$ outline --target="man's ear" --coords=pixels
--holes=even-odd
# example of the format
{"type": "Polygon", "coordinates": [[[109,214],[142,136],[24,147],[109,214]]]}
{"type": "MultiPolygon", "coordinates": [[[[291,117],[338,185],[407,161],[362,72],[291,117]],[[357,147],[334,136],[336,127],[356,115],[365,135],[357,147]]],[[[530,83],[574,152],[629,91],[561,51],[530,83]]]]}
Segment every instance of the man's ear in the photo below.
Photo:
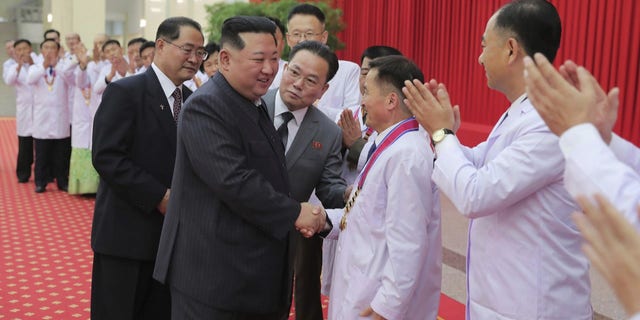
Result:
{"type": "Polygon", "coordinates": [[[520,46],[518,42],[515,38],[510,37],[507,41],[507,47],[509,51],[509,63],[511,63],[517,60],[520,54],[520,46]]]}
{"type": "Polygon", "coordinates": [[[230,52],[227,50],[229,49],[224,48],[219,51],[219,57],[218,55],[219,61],[219,68],[224,70],[227,71],[229,67],[230,61],[230,52]]]}

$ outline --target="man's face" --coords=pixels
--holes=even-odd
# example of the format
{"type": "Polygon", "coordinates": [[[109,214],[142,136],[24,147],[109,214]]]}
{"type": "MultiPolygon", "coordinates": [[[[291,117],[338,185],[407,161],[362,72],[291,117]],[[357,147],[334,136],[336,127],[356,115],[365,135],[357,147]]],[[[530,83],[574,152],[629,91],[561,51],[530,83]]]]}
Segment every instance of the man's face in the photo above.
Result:
{"type": "Polygon", "coordinates": [[[197,71],[203,59],[196,53],[204,51],[204,39],[202,33],[193,27],[183,25],[180,29],[180,36],[174,40],[159,39],[156,43],[156,48],[154,58],[156,65],[177,85],[192,78],[197,71]]]}
{"type": "Polygon", "coordinates": [[[387,117],[386,106],[388,99],[388,93],[385,87],[381,86],[377,78],[378,73],[377,69],[373,69],[368,72],[365,80],[364,89],[364,93],[362,97],[362,104],[363,112],[366,113],[366,125],[377,131],[385,122],[387,117]]]}
{"type": "Polygon", "coordinates": [[[324,30],[324,26],[314,15],[296,14],[288,21],[287,27],[288,31],[287,36],[287,42],[290,48],[292,48],[299,43],[305,40],[312,40],[321,42],[325,45],[329,34],[324,30]]]}
{"type": "Polygon", "coordinates": [[[136,69],[142,66],[142,60],[139,53],[139,50],[142,44],[141,42],[137,42],[133,44],[132,44],[127,47],[127,53],[129,60],[130,61],[134,61],[136,65],[136,69]]]}
{"type": "Polygon", "coordinates": [[[149,67],[153,61],[154,57],[155,49],[154,47],[146,47],[142,52],[140,57],[145,68],[149,68],[149,67]]]}
{"type": "Polygon", "coordinates": [[[364,94],[364,86],[366,78],[367,75],[370,69],[369,64],[372,59],[368,58],[369,57],[364,57],[361,64],[361,67],[359,79],[359,85],[361,94],[364,94]]]}
{"type": "Polygon", "coordinates": [[[322,58],[305,49],[297,52],[295,56],[288,63],[284,70],[279,90],[281,98],[290,111],[296,110],[310,106],[315,101],[321,97],[328,87],[326,80],[329,67],[327,62],[322,58]]]}
{"type": "Polygon", "coordinates": [[[116,44],[112,43],[107,45],[104,49],[103,53],[106,59],[110,61],[111,63],[115,63],[121,59],[122,59],[122,48],[116,44]]]}
{"type": "Polygon", "coordinates": [[[204,70],[208,77],[212,76],[218,71],[219,67],[219,51],[212,52],[206,61],[204,61],[203,66],[204,70]]]}
{"type": "Polygon", "coordinates": [[[97,35],[96,37],[95,35],[93,42],[94,48],[97,48],[97,50],[101,50],[102,47],[107,40],[107,37],[104,35],[97,35]]]}
{"type": "Polygon", "coordinates": [[[31,46],[29,46],[26,42],[22,42],[19,44],[14,48],[16,57],[18,60],[22,61],[29,56],[32,50],[31,46]]]}
{"type": "Polygon", "coordinates": [[[76,34],[73,34],[65,36],[65,42],[66,46],[71,53],[73,54],[75,51],[76,46],[80,43],[80,40],[78,35],[76,34]]]}
{"type": "Polygon", "coordinates": [[[225,77],[236,91],[249,100],[253,101],[257,100],[266,93],[273,80],[278,69],[278,62],[279,58],[275,41],[273,35],[269,33],[251,33],[248,32],[239,34],[246,46],[241,50],[230,47],[223,48],[220,53],[220,59],[221,69],[225,77]]]}
{"type": "Polygon", "coordinates": [[[7,41],[5,44],[5,49],[8,57],[13,57],[14,51],[14,41],[7,41]]]}
{"type": "Polygon", "coordinates": [[[49,41],[47,41],[42,45],[41,50],[43,56],[46,57],[54,57],[58,55],[58,50],[59,50],[58,46],[55,42],[49,41]]]}
{"type": "Polygon", "coordinates": [[[482,38],[482,52],[478,58],[478,62],[484,67],[487,79],[487,83],[490,88],[501,91],[505,81],[509,81],[506,79],[506,71],[509,59],[509,50],[506,44],[506,37],[495,28],[496,15],[494,15],[488,22],[482,38]]]}

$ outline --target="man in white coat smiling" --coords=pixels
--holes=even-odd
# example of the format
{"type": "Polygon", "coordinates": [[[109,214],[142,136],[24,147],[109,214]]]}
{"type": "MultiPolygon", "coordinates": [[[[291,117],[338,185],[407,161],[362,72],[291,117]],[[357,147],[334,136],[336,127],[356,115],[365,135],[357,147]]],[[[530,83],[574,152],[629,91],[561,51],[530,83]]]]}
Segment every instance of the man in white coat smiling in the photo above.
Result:
{"type": "Polygon", "coordinates": [[[362,317],[377,319],[435,319],[438,311],[441,282],[441,239],[440,208],[437,192],[430,179],[433,163],[433,156],[428,139],[418,129],[418,123],[404,104],[401,89],[405,80],[412,78],[423,79],[423,74],[413,62],[402,56],[390,56],[374,59],[370,64],[371,69],[366,78],[362,106],[367,113],[366,124],[379,133],[369,153],[369,158],[363,170],[357,179],[350,197],[344,209],[326,210],[334,226],[326,237],[332,239],[338,238],[330,294],[329,319],[355,319],[362,317]]]}
{"type": "Polygon", "coordinates": [[[560,43],[561,25],[559,16],[554,6],[545,0],[516,0],[502,7],[489,19],[482,40],[482,52],[478,60],[485,70],[489,87],[503,93],[511,104],[489,135],[488,140],[473,148],[463,147],[454,135],[459,122],[458,108],[452,108],[445,86],[432,81],[424,86],[420,81],[407,82],[404,91],[408,104],[420,122],[432,136],[437,157],[432,178],[442,193],[446,194],[461,214],[470,219],[467,258],[467,319],[568,319],[585,320],[592,319],[592,308],[590,304],[590,285],[587,260],[580,250],[582,239],[570,216],[578,207],[564,187],[563,178],[564,160],[558,144],[558,138],[549,130],[525,94],[524,57],[540,51],[553,61],[560,43]]]}

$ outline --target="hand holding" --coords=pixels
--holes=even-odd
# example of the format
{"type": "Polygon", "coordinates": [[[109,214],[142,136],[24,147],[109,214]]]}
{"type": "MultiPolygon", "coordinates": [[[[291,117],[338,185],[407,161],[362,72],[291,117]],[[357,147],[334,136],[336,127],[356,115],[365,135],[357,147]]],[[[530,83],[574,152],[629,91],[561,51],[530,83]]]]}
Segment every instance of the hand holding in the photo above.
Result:
{"type": "MultiPolygon", "coordinates": [[[[459,111],[454,110],[451,104],[445,85],[441,83],[434,86],[435,80],[432,80],[427,83],[423,84],[418,80],[408,81],[407,79],[405,86],[402,90],[405,97],[404,101],[416,118],[419,123],[431,134],[435,131],[443,128],[454,129],[456,125],[456,112],[457,112],[459,121],[459,111]]],[[[455,109],[459,108],[456,105],[455,109]]]]}
{"type": "Polygon", "coordinates": [[[308,238],[312,236],[316,233],[320,231],[324,228],[326,221],[326,213],[321,206],[317,207],[309,203],[306,202],[301,204],[301,211],[295,223],[296,228],[304,237],[308,238]]]}
{"type": "Polygon", "coordinates": [[[359,120],[355,119],[354,118],[352,111],[349,109],[344,109],[341,114],[337,125],[342,129],[343,146],[350,148],[358,139],[362,137],[362,131],[359,120]]]}

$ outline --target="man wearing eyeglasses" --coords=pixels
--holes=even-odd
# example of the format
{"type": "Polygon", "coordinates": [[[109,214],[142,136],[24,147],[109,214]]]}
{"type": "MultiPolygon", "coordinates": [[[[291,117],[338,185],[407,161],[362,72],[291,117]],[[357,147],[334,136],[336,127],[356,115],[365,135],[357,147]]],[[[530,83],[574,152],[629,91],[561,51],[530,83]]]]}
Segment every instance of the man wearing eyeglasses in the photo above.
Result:
{"type": "MultiPolygon", "coordinates": [[[[316,41],[304,41],[295,46],[290,53],[289,62],[285,65],[279,89],[272,89],[264,97],[269,115],[279,133],[287,132],[282,136],[291,189],[291,195],[295,200],[303,202],[308,200],[315,188],[315,193],[325,208],[344,208],[346,183],[341,176],[342,157],[341,153],[342,137],[340,129],[335,122],[311,104],[330,88],[328,83],[338,71],[338,58],[326,45],[316,41]]],[[[297,240],[295,268],[296,274],[295,289],[296,314],[299,319],[304,317],[323,318],[320,303],[320,283],[319,279],[322,266],[322,253],[319,249],[322,245],[322,239],[317,236],[307,239],[297,234],[297,240]],[[313,307],[315,303],[317,308],[304,310],[304,305],[313,307]],[[308,248],[307,243],[312,247],[311,252],[308,248]],[[303,306],[303,311],[299,311],[299,306],[303,306]]]]}
{"type": "Polygon", "coordinates": [[[161,230],[170,194],[176,152],[177,122],[182,104],[192,92],[182,84],[193,77],[206,54],[203,47],[204,40],[200,25],[192,19],[174,16],[163,21],[157,29],[154,61],[144,73],[112,82],[106,88],[94,122],[92,158],[94,167],[101,177],[96,199],[91,242],[94,253],[92,281],[91,319],[170,319],[170,289],[152,278],[161,230]]]}
{"type": "MultiPolygon", "coordinates": [[[[350,106],[356,105],[360,105],[359,76],[360,69],[358,65],[352,62],[343,60],[339,60],[339,68],[337,73],[329,83],[329,88],[323,95],[321,99],[314,104],[331,119],[336,119],[342,110],[350,106]]],[[[329,35],[325,28],[325,14],[317,7],[310,4],[301,4],[292,8],[287,17],[287,32],[286,37],[288,46],[292,48],[299,43],[306,40],[318,41],[322,43],[326,44],[329,35]]]]}

